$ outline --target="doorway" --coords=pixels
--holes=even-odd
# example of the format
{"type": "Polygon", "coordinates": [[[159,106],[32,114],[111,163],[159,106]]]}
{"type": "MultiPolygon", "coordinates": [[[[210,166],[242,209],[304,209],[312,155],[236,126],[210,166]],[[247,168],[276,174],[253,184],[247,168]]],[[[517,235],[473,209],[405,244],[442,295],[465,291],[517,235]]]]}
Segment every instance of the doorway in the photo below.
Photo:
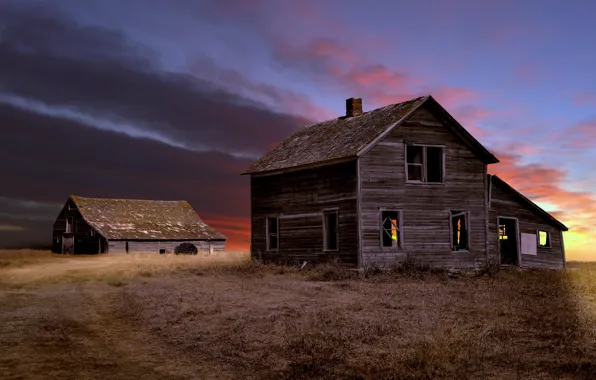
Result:
{"type": "Polygon", "coordinates": [[[508,265],[519,265],[518,238],[517,218],[498,217],[498,244],[501,264],[508,265]]]}
{"type": "Polygon", "coordinates": [[[74,254],[74,237],[72,236],[63,236],[62,241],[62,253],[65,254],[74,254]]]}

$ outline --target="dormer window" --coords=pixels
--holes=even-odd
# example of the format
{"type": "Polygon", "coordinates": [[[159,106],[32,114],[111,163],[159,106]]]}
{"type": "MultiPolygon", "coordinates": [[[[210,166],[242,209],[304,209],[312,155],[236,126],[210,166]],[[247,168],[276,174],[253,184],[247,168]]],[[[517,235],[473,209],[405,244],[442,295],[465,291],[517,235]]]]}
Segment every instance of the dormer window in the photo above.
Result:
{"type": "Polygon", "coordinates": [[[444,146],[432,146],[413,144],[406,146],[406,176],[407,182],[418,183],[444,183],[444,146]]]}

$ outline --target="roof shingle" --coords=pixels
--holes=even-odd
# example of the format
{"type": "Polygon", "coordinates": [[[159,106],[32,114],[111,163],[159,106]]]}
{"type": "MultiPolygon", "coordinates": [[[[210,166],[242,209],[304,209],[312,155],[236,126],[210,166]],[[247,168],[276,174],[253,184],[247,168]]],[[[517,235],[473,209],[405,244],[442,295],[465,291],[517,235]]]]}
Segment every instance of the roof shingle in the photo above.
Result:
{"type": "Polygon", "coordinates": [[[398,121],[424,102],[429,97],[420,97],[400,103],[386,106],[351,117],[342,117],[315,124],[304,126],[283,141],[275,148],[255,162],[241,174],[248,174],[272,171],[303,166],[311,164],[355,156],[362,149],[372,142],[392,124],[398,121]]]}
{"type": "Polygon", "coordinates": [[[94,228],[107,239],[132,239],[181,240],[195,239],[200,240],[226,240],[225,236],[206,224],[187,201],[163,201],[97,198],[87,198],[74,195],[70,197],[75,203],[86,222],[94,228]]]}

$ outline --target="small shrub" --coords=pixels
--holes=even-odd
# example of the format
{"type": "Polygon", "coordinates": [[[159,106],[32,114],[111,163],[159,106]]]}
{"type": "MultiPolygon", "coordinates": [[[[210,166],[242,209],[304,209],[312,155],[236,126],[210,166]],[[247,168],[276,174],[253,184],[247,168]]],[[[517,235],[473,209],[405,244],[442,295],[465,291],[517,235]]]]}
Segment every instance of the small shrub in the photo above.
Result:
{"type": "Polygon", "coordinates": [[[191,254],[195,255],[199,252],[198,251],[197,247],[193,244],[189,243],[181,243],[181,244],[175,247],[174,252],[176,254],[191,254]]]}
{"type": "Polygon", "coordinates": [[[491,276],[496,274],[500,271],[501,267],[499,259],[494,257],[491,257],[479,268],[478,275],[487,275],[491,276]]]}

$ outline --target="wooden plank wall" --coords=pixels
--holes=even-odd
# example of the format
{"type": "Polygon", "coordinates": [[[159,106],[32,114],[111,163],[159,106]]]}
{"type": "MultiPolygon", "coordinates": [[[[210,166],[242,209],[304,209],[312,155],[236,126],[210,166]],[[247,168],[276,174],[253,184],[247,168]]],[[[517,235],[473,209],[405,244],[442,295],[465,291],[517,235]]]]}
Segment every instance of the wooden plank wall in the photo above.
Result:
{"type": "Polygon", "coordinates": [[[286,173],[268,176],[251,176],[251,256],[267,260],[285,262],[299,262],[305,260],[311,262],[322,262],[339,258],[344,265],[356,266],[358,254],[358,230],[356,206],[356,195],[357,179],[356,160],[350,162],[286,173]],[[339,218],[339,251],[330,253],[323,251],[323,223],[322,210],[328,208],[338,208],[339,218]],[[266,219],[267,215],[279,215],[279,251],[266,252],[266,219]]]}
{"type": "Polygon", "coordinates": [[[66,230],[66,221],[67,217],[73,217],[73,232],[69,235],[74,237],[74,254],[95,254],[99,253],[101,237],[97,234],[91,237],[92,228],[85,222],[76,206],[76,204],[69,199],[58,216],[53,226],[53,234],[52,251],[58,253],[62,253],[62,237],[66,230]]]}
{"type": "Polygon", "coordinates": [[[415,260],[439,267],[469,267],[481,265],[486,262],[486,247],[485,164],[454,134],[426,108],[421,108],[409,119],[387,136],[377,145],[360,158],[361,194],[361,224],[363,239],[362,264],[391,265],[410,256],[415,260]],[[405,168],[405,142],[435,145],[446,145],[445,160],[445,185],[406,183],[405,168]],[[380,249],[380,208],[393,208],[402,210],[403,236],[403,249],[380,249]],[[469,211],[470,252],[452,252],[450,242],[450,209],[469,211]]]}
{"type": "Polygon", "coordinates": [[[537,230],[550,231],[551,248],[547,248],[537,247],[537,255],[521,255],[521,267],[560,269],[564,267],[563,245],[561,239],[560,230],[546,221],[543,216],[529,208],[525,202],[522,202],[516,194],[507,189],[497,185],[493,182],[492,184],[489,220],[489,246],[490,256],[499,261],[497,222],[498,224],[498,216],[518,218],[519,224],[519,233],[528,233],[537,234],[537,230]]]}
{"type": "MultiPolygon", "coordinates": [[[[210,253],[210,246],[212,246],[214,253],[225,251],[225,241],[146,241],[132,240],[128,242],[129,244],[129,249],[128,253],[159,253],[160,249],[165,249],[167,253],[174,253],[174,248],[184,242],[187,242],[195,245],[198,249],[200,253],[210,253]]],[[[121,241],[109,240],[109,254],[117,254],[126,253],[126,241],[121,241]]]]}

